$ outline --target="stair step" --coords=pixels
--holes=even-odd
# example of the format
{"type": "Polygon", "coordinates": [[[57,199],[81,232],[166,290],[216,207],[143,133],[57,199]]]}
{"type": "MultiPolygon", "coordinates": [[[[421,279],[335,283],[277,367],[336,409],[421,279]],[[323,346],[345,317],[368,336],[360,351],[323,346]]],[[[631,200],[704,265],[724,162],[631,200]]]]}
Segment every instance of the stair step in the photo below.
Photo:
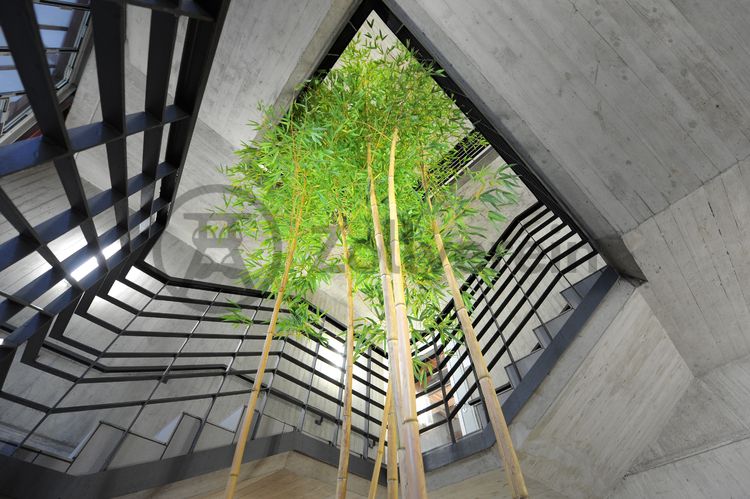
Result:
{"type": "Polygon", "coordinates": [[[509,387],[497,394],[498,397],[501,405],[508,399],[513,392],[513,387],[509,387]]]}
{"type": "Polygon", "coordinates": [[[62,472],[66,472],[71,463],[67,461],[43,454],[39,454],[33,462],[37,465],[43,466],[49,468],[62,472]]]}
{"type": "Polygon", "coordinates": [[[590,290],[598,279],[603,271],[603,269],[597,271],[585,278],[575,283],[571,286],[561,292],[562,295],[572,308],[576,308],[579,305],[583,298],[590,290]]]}
{"type": "Polygon", "coordinates": [[[201,422],[200,418],[187,413],[183,413],[181,418],[167,445],[163,458],[168,458],[188,453],[194,439],[200,428],[201,422]]]}
{"type": "MultiPolygon", "coordinates": [[[[258,421],[258,429],[253,438],[260,438],[279,434],[295,430],[293,425],[265,415],[258,420],[257,415],[253,422],[258,421]]],[[[317,419],[317,416],[313,417],[317,419]]]]}
{"type": "Polygon", "coordinates": [[[83,474],[100,471],[105,461],[114,449],[122,435],[125,433],[123,429],[101,422],[97,427],[85,443],[81,448],[70,467],[69,473],[78,475],[83,474]]]}
{"type": "Polygon", "coordinates": [[[159,460],[164,452],[165,444],[159,442],[130,432],[125,438],[110,463],[107,469],[117,468],[137,464],[159,460]]]}
{"type": "Polygon", "coordinates": [[[547,348],[557,334],[573,312],[573,309],[567,309],[557,316],[543,324],[533,329],[533,331],[539,342],[542,348],[547,348]]]}
{"type": "Polygon", "coordinates": [[[515,364],[516,368],[511,364],[504,367],[513,388],[517,388],[521,381],[521,380],[531,368],[539,357],[544,351],[544,349],[540,348],[521,358],[516,360],[515,364]]]}
{"type": "Polygon", "coordinates": [[[39,454],[38,452],[29,449],[19,448],[13,454],[13,458],[28,462],[33,462],[39,454]]]}
{"type": "Polygon", "coordinates": [[[206,422],[196,444],[195,451],[205,450],[222,446],[229,445],[233,442],[235,433],[217,425],[206,422]]]}
{"type": "MultiPolygon", "coordinates": [[[[29,448],[33,450],[40,450],[43,452],[57,456],[63,459],[71,455],[74,451],[76,447],[67,443],[40,435],[34,434],[24,443],[24,448],[29,448]]],[[[7,424],[0,424],[0,454],[13,453],[15,449],[13,442],[19,442],[26,436],[26,432],[7,424]]]]}

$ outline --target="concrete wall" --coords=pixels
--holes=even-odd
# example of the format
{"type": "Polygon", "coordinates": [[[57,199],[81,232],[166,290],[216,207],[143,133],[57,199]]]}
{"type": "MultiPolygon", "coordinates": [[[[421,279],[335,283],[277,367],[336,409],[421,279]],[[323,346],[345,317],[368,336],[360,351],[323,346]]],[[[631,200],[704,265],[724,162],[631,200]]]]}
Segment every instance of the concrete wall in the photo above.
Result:
{"type": "MultiPolygon", "coordinates": [[[[511,432],[532,497],[605,498],[667,425],[682,395],[693,382],[694,377],[644,298],[642,286],[637,288],[621,279],[613,287],[579,334],[512,423],[511,432]]],[[[432,472],[428,476],[429,487],[440,497],[459,491],[467,497],[497,497],[506,486],[498,449],[494,448],[432,472]]]]}
{"type": "MultiPolygon", "coordinates": [[[[514,432],[527,444],[531,474],[562,493],[601,494],[629,469],[641,445],[656,437],[674,402],[691,379],[686,367],[699,377],[688,393],[720,393],[708,381],[712,373],[750,354],[747,290],[747,158],[750,152],[750,53],[746,31],[750,9],[741,1],[639,0],[624,2],[613,0],[472,0],[458,4],[444,0],[389,0],[389,4],[428,42],[428,46],[498,128],[523,152],[536,172],[546,180],[620,269],[649,280],[621,305],[639,313],[612,312],[619,336],[596,344],[579,337],[578,361],[556,367],[586,374],[590,383],[568,384],[551,376],[532,401],[541,404],[553,397],[559,405],[536,409],[536,424],[514,432]],[[637,413],[644,430],[632,439],[634,429],[620,422],[640,399],[652,401],[649,414],[637,413]],[[568,456],[547,451],[556,448],[572,448],[580,465],[568,479],[563,471],[568,456]],[[624,351],[644,361],[643,373],[615,360],[624,351]],[[577,403],[555,399],[561,390],[577,403]],[[647,390],[665,389],[659,397],[647,390]],[[681,365],[674,352],[685,357],[681,365]]],[[[229,160],[244,121],[258,99],[281,99],[307,73],[351,4],[326,2],[254,3],[237,1],[219,53],[199,125],[186,170],[201,173],[180,186],[195,203],[182,207],[183,213],[204,213],[214,202],[204,186],[219,182],[213,166],[229,160]]],[[[128,110],[140,110],[143,60],[142,31],[129,30],[128,110]]],[[[67,124],[72,127],[98,119],[96,85],[85,77],[67,124]]],[[[107,187],[102,168],[103,150],[78,155],[79,166],[96,187],[107,187]]],[[[191,243],[198,222],[184,215],[184,222],[172,225],[178,239],[191,243]]],[[[684,482],[695,456],[662,466],[684,482]]],[[[691,444],[711,447],[725,440],[718,426],[691,444]]],[[[623,486],[657,476],[653,468],[641,470],[623,486]]],[[[734,432],[739,413],[721,420],[734,432]]],[[[703,452],[700,456],[718,455],[739,444],[703,452]]],[[[145,28],[135,9],[130,28],[145,28]]],[[[696,407],[696,421],[716,407],[696,407]]],[[[658,459],[685,448],[663,444],[668,452],[658,459]]],[[[139,148],[135,142],[129,154],[137,161],[139,148]]]]}
{"type": "Polygon", "coordinates": [[[710,497],[725,499],[746,497],[750,486],[747,470],[747,464],[750,460],[750,441],[744,440],[731,445],[720,446],[701,453],[626,477],[608,499],[652,498],[656,496],[667,499],[701,499],[710,497]]]}
{"type": "Polygon", "coordinates": [[[714,497],[718,498],[743,497],[750,489],[750,479],[747,472],[747,464],[750,459],[750,393],[748,388],[750,376],[750,358],[744,358],[711,371],[695,379],[676,406],[668,422],[657,438],[647,447],[610,498],[641,497],[691,498],[714,497]]]}
{"type": "MultiPolygon", "coordinates": [[[[210,213],[222,203],[226,180],[219,168],[236,161],[234,151],[254,136],[248,121],[260,118],[257,107],[259,103],[283,105],[292,98],[296,86],[309,76],[353,6],[349,0],[272,1],[254,2],[238,0],[232,3],[218,48],[184,170],[169,231],[180,239],[228,266],[238,267],[238,261],[214,241],[206,240],[200,229],[208,222],[210,213]]],[[[126,109],[128,113],[142,111],[144,105],[148,34],[150,19],[148,9],[128,6],[126,56],[126,109]]],[[[93,52],[87,63],[77,91],[77,95],[66,122],[69,128],[101,120],[95,58],[93,52]]],[[[104,146],[77,154],[77,163],[82,176],[100,189],[110,188],[104,146]]],[[[131,176],[141,171],[142,136],[133,136],[127,142],[129,172],[131,176]]],[[[178,29],[178,38],[170,83],[170,94],[174,92],[186,25],[183,18],[178,29]]],[[[167,140],[165,132],[161,158],[167,140]]]]}
{"type": "MultiPolygon", "coordinates": [[[[262,118],[257,105],[282,104],[291,100],[298,84],[308,78],[345,20],[350,15],[355,3],[349,0],[235,0],[230,6],[201,108],[200,119],[235,148],[251,137],[251,129],[247,126],[249,121],[262,118]]],[[[146,73],[149,17],[148,9],[128,7],[128,28],[129,60],[141,73],[146,73]]],[[[187,23],[184,17],[180,23],[175,53],[178,60],[187,23]]],[[[170,92],[173,93],[179,65],[173,63],[170,92]]]]}
{"type": "Polygon", "coordinates": [[[692,378],[690,371],[646,301],[640,289],[621,282],[611,292],[549,375],[545,383],[555,387],[566,380],[565,371],[573,367],[575,371],[560,391],[545,393],[545,385],[539,388],[543,395],[534,397],[517,418],[518,430],[514,430],[525,472],[530,476],[551,488],[570,497],[602,497],[629,468],[635,459],[656,436],[692,378]],[[542,412],[548,394],[555,398],[542,412]],[[588,344],[592,348],[581,357],[588,344]]]}
{"type": "Polygon", "coordinates": [[[616,266],[625,272],[648,279],[656,292],[644,295],[694,372],[699,374],[750,353],[745,299],[747,280],[741,279],[746,263],[736,248],[749,243],[741,222],[732,230],[730,210],[741,208],[750,196],[735,173],[728,197],[716,183],[719,174],[742,170],[750,149],[750,78],[750,39],[742,28],[750,19],[750,10],[743,2],[671,0],[604,1],[582,0],[470,0],[459,4],[443,0],[388,0],[388,4],[403,17],[498,128],[503,131],[578,218],[616,266]],[[735,246],[726,259],[721,246],[735,246]],[[725,210],[713,216],[708,206],[725,210]],[[674,212],[681,220],[664,222],[674,212]],[[666,252],[661,238],[671,245],[666,252]]]}
{"type": "MultiPolygon", "coordinates": [[[[649,280],[638,292],[696,378],[672,417],[666,403],[657,413],[672,418],[654,445],[663,446],[637,459],[641,465],[628,471],[626,459],[607,455],[620,434],[582,437],[580,458],[589,471],[605,478],[589,490],[603,496],[612,478],[630,472],[616,497],[741,497],[747,494],[745,443],[728,444],[744,437],[747,416],[740,409],[724,410],[728,399],[737,404],[738,394],[730,396],[708,381],[724,372],[727,380],[745,379],[739,370],[725,371],[750,354],[748,255],[748,170],[750,107],[750,40],[747,35],[750,10],[744,2],[673,0],[541,0],[517,1],[470,0],[459,4],[443,0],[392,0],[387,2],[409,25],[500,130],[504,132],[579,219],[614,264],[623,271],[649,280]]],[[[561,423],[536,450],[552,471],[563,456],[551,453],[555,438],[566,440],[571,428],[561,423]]],[[[660,402],[666,395],[673,403],[690,375],[677,377],[682,384],[651,396],[660,402]]],[[[603,401],[623,394],[618,389],[601,395],[603,401]]],[[[635,450],[623,441],[625,453],[633,460],[635,450]]],[[[600,418],[607,420],[615,412],[606,407],[600,418]]],[[[537,393],[528,408],[544,396],[544,391],[537,393]]],[[[596,375],[614,377],[613,368],[596,375]]],[[[645,379],[644,391],[653,386],[645,379]]]]}
{"type": "Polygon", "coordinates": [[[742,161],[714,178],[626,235],[625,241],[649,279],[651,286],[647,298],[692,370],[700,376],[725,362],[745,356],[750,350],[750,226],[750,162],[742,161]]]}

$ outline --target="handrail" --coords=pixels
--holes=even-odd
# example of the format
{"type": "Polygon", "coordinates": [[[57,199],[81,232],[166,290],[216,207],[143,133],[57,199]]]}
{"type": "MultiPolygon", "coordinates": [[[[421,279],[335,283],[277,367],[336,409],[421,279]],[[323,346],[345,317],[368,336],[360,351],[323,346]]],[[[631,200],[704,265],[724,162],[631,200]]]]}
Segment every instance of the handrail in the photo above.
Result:
{"type": "MultiPolygon", "coordinates": [[[[159,394],[153,389],[150,396],[113,401],[93,400],[84,404],[46,405],[0,390],[0,397],[42,413],[42,420],[61,414],[82,414],[133,407],[172,407],[203,400],[212,401],[235,400],[240,407],[254,378],[255,369],[217,360],[231,357],[235,363],[258,356],[257,350],[229,350],[226,342],[243,342],[264,339],[263,333],[246,326],[234,332],[213,331],[222,324],[217,313],[234,305],[219,299],[222,293],[259,299],[241,306],[249,314],[269,311],[264,301],[269,295],[260,291],[171,277],[142,260],[113,280],[127,287],[128,293],[119,292],[117,299],[101,289],[98,297],[132,317],[148,318],[149,326],[137,322],[123,330],[104,315],[98,317],[90,307],[75,312],[80,318],[116,334],[117,338],[147,341],[122,351],[92,347],[69,337],[72,331],[62,330],[39,345],[44,350],[91,369],[90,375],[80,376],[73,371],[53,367],[36,358],[31,364],[80,386],[113,386],[124,383],[188,380],[234,379],[245,387],[213,391],[203,386],[188,394],[159,394]],[[166,312],[146,309],[158,301],[200,307],[204,313],[166,312]],[[171,351],[162,341],[187,341],[192,339],[205,342],[200,350],[171,351]],[[167,290],[190,289],[211,292],[215,301],[166,294],[167,290]],[[159,327],[160,322],[192,324],[189,332],[159,327]],[[149,358],[169,360],[167,364],[143,362],[149,358]],[[150,290],[143,279],[150,279],[160,291],[150,290]],[[208,348],[210,339],[218,340],[214,348],[208,348]]],[[[563,291],[559,283],[569,281],[568,273],[587,278],[592,272],[580,270],[596,258],[596,253],[558,218],[537,202],[512,219],[486,257],[488,264],[499,274],[488,284],[471,275],[462,288],[476,299],[472,316],[493,376],[500,376],[497,386],[510,387],[502,371],[493,370],[522,339],[528,344],[540,309],[554,307],[549,300],[563,291]]],[[[263,392],[267,398],[289,404],[302,414],[282,423],[300,431],[312,431],[335,446],[335,439],[324,437],[325,429],[312,430],[311,419],[339,425],[337,393],[343,388],[340,377],[342,365],[331,359],[339,358],[343,326],[328,315],[318,329],[329,339],[329,346],[312,348],[306,340],[286,336],[270,354],[277,362],[269,369],[263,392]],[[306,428],[296,428],[297,421],[307,421],[306,428]],[[306,411],[315,418],[304,418],[306,411]]],[[[472,381],[473,369],[466,369],[468,354],[462,341],[422,350],[422,354],[437,360],[431,384],[417,393],[418,400],[433,399],[419,407],[418,417],[433,417],[422,424],[422,435],[444,426],[451,437],[440,445],[450,444],[463,435],[455,427],[464,407],[472,407],[476,418],[482,419],[482,408],[474,399],[477,384],[472,381]]],[[[356,362],[352,432],[364,438],[362,449],[353,449],[354,454],[368,456],[368,441],[377,439],[387,379],[387,358],[378,350],[361,355],[356,362]],[[369,377],[358,374],[369,371],[369,377]]],[[[279,418],[269,407],[257,419],[256,427],[279,418]]],[[[202,431],[214,416],[210,412],[199,417],[202,431]]],[[[445,321],[451,318],[453,310],[450,302],[441,313],[445,321]]],[[[518,361],[512,357],[509,367],[518,361]]],[[[267,322],[259,318],[257,325],[267,322]]]]}

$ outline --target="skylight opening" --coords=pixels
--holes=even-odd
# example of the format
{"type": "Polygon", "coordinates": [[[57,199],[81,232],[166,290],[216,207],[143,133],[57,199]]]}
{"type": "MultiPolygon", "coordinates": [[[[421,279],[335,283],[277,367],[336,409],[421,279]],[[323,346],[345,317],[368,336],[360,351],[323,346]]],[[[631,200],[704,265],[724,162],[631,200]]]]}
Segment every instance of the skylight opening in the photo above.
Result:
{"type": "MultiPolygon", "coordinates": [[[[58,97],[62,100],[65,95],[61,91],[69,85],[75,69],[81,62],[80,54],[89,24],[88,2],[67,0],[70,6],[59,4],[60,0],[55,3],[39,0],[33,4],[52,83],[58,90],[58,97]]],[[[0,137],[8,132],[25,118],[33,114],[5,37],[0,29],[0,137]]]]}
{"type": "MultiPolygon", "coordinates": [[[[477,160],[487,154],[490,150],[494,151],[484,137],[474,126],[468,117],[465,117],[465,124],[468,131],[466,135],[455,137],[451,145],[455,147],[452,152],[446,156],[438,167],[445,172],[440,183],[444,185],[458,180],[465,171],[477,160]]],[[[344,50],[359,39],[360,43],[366,43],[370,38],[382,34],[386,36],[385,41],[395,45],[403,45],[396,34],[390,29],[377,12],[372,10],[349,42],[344,50]]],[[[339,55],[331,67],[331,69],[339,68],[343,63],[339,55]]],[[[329,69],[324,67],[318,71],[327,75],[329,69]]],[[[453,105],[458,109],[458,105],[453,105]]]]}

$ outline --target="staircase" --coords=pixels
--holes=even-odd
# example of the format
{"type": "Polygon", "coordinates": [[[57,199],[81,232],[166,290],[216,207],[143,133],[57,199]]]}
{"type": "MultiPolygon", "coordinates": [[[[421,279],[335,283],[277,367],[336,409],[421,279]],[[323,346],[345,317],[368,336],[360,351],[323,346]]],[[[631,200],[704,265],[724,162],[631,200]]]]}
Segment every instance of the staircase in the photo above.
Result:
{"type": "MultiPolygon", "coordinates": [[[[0,454],[13,457],[6,465],[23,462],[37,473],[58,472],[60,483],[80,484],[107,479],[109,486],[145,487],[227,466],[253,378],[271,304],[263,292],[174,278],[142,261],[135,261],[65,321],[58,320],[43,343],[34,346],[46,355],[16,357],[24,369],[42,369],[74,383],[57,402],[44,404],[12,394],[14,403],[28,404],[28,416],[38,423],[29,431],[6,435],[0,454]],[[74,447],[55,445],[55,434],[71,435],[68,424],[76,414],[93,420],[88,431],[79,423],[80,443],[74,447]],[[237,302],[258,324],[235,327],[221,318],[237,302]],[[103,348],[87,344],[86,338],[114,338],[103,348]],[[140,479],[125,486],[119,479],[123,472],[140,479]],[[49,364],[48,358],[65,358],[65,364],[49,364]],[[54,419],[64,413],[69,419],[54,419]]],[[[582,323],[608,289],[614,275],[578,235],[541,203],[533,203],[508,225],[487,260],[498,273],[491,286],[471,276],[464,287],[477,301],[472,317],[509,420],[521,409],[582,323]]],[[[248,459],[256,459],[294,449],[335,466],[344,376],[341,353],[343,324],[326,315],[320,330],[330,339],[327,347],[293,336],[275,341],[251,435],[255,443],[247,448],[248,459]]],[[[425,355],[440,355],[441,363],[431,386],[418,393],[421,428],[426,469],[433,469],[492,445],[472,371],[462,342],[426,351],[425,355]],[[465,423],[473,417],[478,423],[473,427],[465,423]]],[[[376,349],[356,359],[351,472],[364,477],[370,476],[382,415],[387,377],[386,354],[376,349]]],[[[453,310],[449,304],[443,314],[449,318],[453,310]]]]}
{"type": "Polygon", "coordinates": [[[515,360],[515,363],[504,366],[511,386],[498,393],[506,399],[513,390],[520,385],[522,379],[531,369],[545,350],[552,342],[559,332],[571,317],[575,309],[601,276],[603,270],[599,270],[562,291],[561,294],[567,303],[559,315],[537,327],[533,328],[533,332],[538,342],[529,354],[515,360]]]}
{"type": "MultiPolygon", "coordinates": [[[[13,456],[22,460],[74,475],[82,475],[175,457],[197,451],[230,445],[235,438],[237,427],[228,428],[208,422],[202,422],[200,417],[183,412],[176,421],[154,436],[146,436],[105,421],[99,421],[76,448],[68,452],[45,445],[36,445],[31,441],[12,452],[13,456]]],[[[5,441],[0,453],[5,453],[14,450],[14,445],[5,441]]]]}

